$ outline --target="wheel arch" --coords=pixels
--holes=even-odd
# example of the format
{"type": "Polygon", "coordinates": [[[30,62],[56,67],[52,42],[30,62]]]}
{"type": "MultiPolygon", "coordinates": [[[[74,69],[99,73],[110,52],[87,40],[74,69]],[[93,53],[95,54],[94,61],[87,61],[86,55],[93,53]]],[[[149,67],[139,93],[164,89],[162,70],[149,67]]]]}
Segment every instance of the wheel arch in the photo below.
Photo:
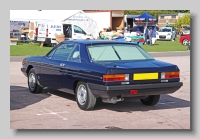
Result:
{"type": "Polygon", "coordinates": [[[33,65],[29,65],[27,68],[26,72],[27,76],[29,72],[33,67],[34,69],[33,65]]]}

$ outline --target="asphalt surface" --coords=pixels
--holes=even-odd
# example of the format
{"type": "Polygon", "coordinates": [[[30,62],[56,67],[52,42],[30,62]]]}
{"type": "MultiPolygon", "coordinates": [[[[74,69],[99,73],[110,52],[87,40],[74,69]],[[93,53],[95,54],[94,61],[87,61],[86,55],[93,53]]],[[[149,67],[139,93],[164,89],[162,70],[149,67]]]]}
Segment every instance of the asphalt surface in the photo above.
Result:
{"type": "MultiPolygon", "coordinates": [[[[99,101],[93,111],[83,111],[79,109],[73,95],[57,91],[46,90],[41,94],[31,94],[28,89],[27,84],[27,78],[20,72],[21,62],[10,62],[10,128],[13,129],[190,129],[190,56],[185,56],[186,53],[173,53],[177,56],[169,56],[171,52],[168,56],[160,57],[159,56],[164,54],[159,54],[156,59],[172,63],[177,64],[181,71],[181,81],[183,82],[183,86],[179,90],[172,94],[162,95],[158,104],[154,106],[145,106],[141,104],[139,100],[132,100],[119,102],[115,104],[109,104],[99,101]]],[[[13,58],[15,61],[20,59],[13,58]]]]}
{"type": "MultiPolygon", "coordinates": [[[[185,51],[181,52],[148,52],[154,57],[165,57],[180,56],[189,56],[190,55],[190,51],[185,51]]],[[[10,62],[22,62],[22,60],[27,56],[10,56],[10,62]]]]}

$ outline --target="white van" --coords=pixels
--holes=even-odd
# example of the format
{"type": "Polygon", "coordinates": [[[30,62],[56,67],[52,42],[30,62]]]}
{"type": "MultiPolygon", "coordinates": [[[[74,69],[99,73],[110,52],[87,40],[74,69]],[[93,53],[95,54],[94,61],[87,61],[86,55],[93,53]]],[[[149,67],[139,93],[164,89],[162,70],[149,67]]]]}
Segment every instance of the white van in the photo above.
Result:
{"type": "Polygon", "coordinates": [[[78,25],[72,24],[63,24],[63,32],[65,36],[66,39],[74,39],[72,40],[79,39],[85,40],[88,39],[94,39],[92,35],[93,34],[90,34],[85,31],[80,27],[78,25]]]}
{"type": "Polygon", "coordinates": [[[72,24],[53,23],[52,23],[39,23],[37,27],[36,36],[37,34],[37,41],[42,42],[44,42],[43,46],[48,45],[55,46],[57,43],[56,38],[56,34],[59,35],[65,35],[65,40],[71,40],[80,39],[84,40],[89,39],[94,39],[92,35],[86,32],[80,27],[76,25],[72,24]]]}
{"type": "Polygon", "coordinates": [[[63,33],[63,25],[60,23],[47,23],[46,35],[46,39],[45,40],[44,45],[52,45],[52,46],[56,45],[57,41],[56,40],[56,34],[58,35],[62,35],[63,33]]]}

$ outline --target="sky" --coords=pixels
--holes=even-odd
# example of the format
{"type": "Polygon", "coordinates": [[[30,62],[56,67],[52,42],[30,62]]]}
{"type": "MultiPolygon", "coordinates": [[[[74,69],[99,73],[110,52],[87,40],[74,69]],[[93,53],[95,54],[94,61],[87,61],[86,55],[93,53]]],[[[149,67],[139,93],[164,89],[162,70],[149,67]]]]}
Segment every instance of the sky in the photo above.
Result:
{"type": "Polygon", "coordinates": [[[53,21],[57,21],[59,22],[71,16],[81,10],[43,10],[39,12],[38,10],[10,10],[10,20],[21,20],[25,21],[28,20],[42,20],[53,21]]]}

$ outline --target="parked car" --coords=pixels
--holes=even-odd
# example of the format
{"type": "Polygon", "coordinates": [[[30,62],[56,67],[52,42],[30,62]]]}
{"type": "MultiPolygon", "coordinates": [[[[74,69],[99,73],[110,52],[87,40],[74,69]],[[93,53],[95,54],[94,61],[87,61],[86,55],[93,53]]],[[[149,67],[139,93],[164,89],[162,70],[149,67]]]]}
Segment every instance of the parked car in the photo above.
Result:
{"type": "Polygon", "coordinates": [[[190,41],[190,35],[186,35],[184,36],[180,36],[179,42],[184,45],[187,46],[190,41]]]}
{"type": "Polygon", "coordinates": [[[170,25],[165,26],[167,27],[171,27],[173,32],[175,33],[175,38],[177,35],[177,30],[174,26],[170,25]]]}
{"type": "Polygon", "coordinates": [[[179,34],[181,35],[182,32],[184,28],[190,26],[187,24],[182,24],[179,29],[179,34]]]}
{"type": "Polygon", "coordinates": [[[32,56],[25,58],[22,62],[22,66],[21,70],[24,75],[27,76],[29,89],[31,93],[41,93],[44,88],[50,88],[73,94],[74,94],[79,108],[83,110],[91,110],[95,107],[97,98],[101,98],[104,103],[112,103],[114,104],[127,98],[139,98],[142,104],[151,106],[158,103],[161,94],[167,94],[176,92],[183,84],[180,80],[180,71],[177,65],[172,64],[160,61],[155,59],[142,48],[139,46],[132,43],[103,40],[67,40],[69,41],[64,41],[56,46],[44,56],[32,56]]]}
{"type": "Polygon", "coordinates": [[[190,33],[190,26],[186,26],[188,27],[185,27],[182,31],[181,35],[189,35],[190,33]]]}
{"type": "Polygon", "coordinates": [[[171,40],[173,36],[174,38],[176,35],[175,29],[174,31],[172,28],[173,27],[164,27],[160,28],[157,32],[156,39],[159,40],[171,40]]]}

